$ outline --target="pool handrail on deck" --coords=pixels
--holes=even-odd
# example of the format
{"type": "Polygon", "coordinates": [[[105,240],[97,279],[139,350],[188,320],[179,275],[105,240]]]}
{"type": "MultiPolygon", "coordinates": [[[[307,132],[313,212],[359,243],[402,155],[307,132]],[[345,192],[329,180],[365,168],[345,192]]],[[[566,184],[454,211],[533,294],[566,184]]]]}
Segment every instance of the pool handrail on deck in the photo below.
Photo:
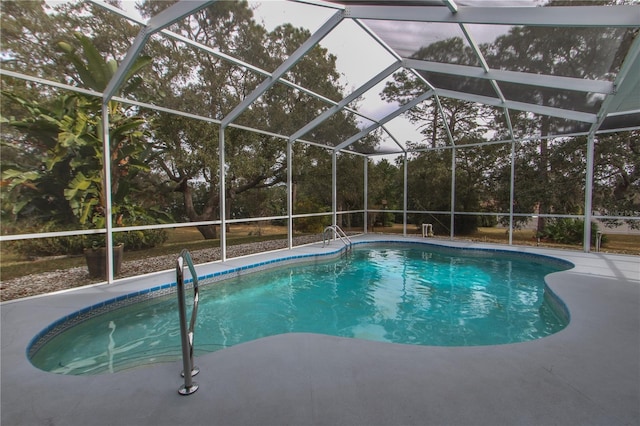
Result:
{"type": "Polygon", "coordinates": [[[198,277],[190,254],[187,249],[183,249],[178,258],[176,264],[176,273],[180,323],[183,365],[183,370],[181,374],[184,378],[184,385],[179,388],[178,393],[181,395],[188,395],[192,394],[198,390],[198,384],[192,381],[192,376],[199,374],[199,369],[195,367],[193,362],[194,344],[194,328],[197,315],[199,299],[199,292],[198,277]],[[193,304],[189,327],[187,329],[186,312],[186,305],[184,291],[184,266],[185,261],[192,277],[194,295],[193,304]]]}

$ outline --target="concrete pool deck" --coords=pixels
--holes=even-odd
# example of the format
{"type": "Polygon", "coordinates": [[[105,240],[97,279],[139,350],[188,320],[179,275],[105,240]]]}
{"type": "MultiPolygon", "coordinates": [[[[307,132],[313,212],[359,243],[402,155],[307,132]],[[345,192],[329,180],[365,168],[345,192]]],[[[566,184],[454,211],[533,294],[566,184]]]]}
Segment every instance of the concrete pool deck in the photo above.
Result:
{"type": "MultiPolygon", "coordinates": [[[[195,358],[201,372],[193,379],[201,386],[194,395],[179,396],[181,361],[160,364],[112,374],[93,376],[63,376],[42,371],[32,366],[24,354],[32,338],[49,324],[79,309],[122,295],[176,280],[174,271],[21,300],[1,303],[0,399],[1,425],[313,425],[392,425],[407,424],[488,425],[507,424],[530,425],[638,425],[640,421],[640,257],[431,240],[427,242],[459,247],[499,249],[546,255],[571,261],[576,268],[547,276],[547,284],[566,304],[572,317],[569,326],[555,335],[534,341],[496,346],[462,347],[441,347],[402,345],[309,334],[283,334],[246,343],[195,358]]],[[[338,249],[339,241],[324,249],[318,244],[198,266],[198,275],[291,255],[317,254],[338,249]]],[[[426,241],[422,239],[370,235],[356,237],[356,241],[426,241]]]]}

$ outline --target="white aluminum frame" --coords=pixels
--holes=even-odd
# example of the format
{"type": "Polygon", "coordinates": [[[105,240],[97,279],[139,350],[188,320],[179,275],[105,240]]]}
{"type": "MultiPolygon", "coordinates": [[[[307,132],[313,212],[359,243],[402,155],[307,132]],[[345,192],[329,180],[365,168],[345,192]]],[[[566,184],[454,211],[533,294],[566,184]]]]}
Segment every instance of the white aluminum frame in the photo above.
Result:
{"type": "MultiPolygon", "coordinates": [[[[31,238],[106,233],[109,248],[113,247],[113,233],[134,230],[220,224],[222,262],[226,261],[226,224],[273,219],[288,219],[288,247],[292,248],[293,220],[299,217],[330,215],[335,226],[338,214],[364,213],[364,232],[368,231],[368,213],[379,211],[368,207],[368,162],[374,155],[348,151],[352,144],[376,129],[382,128],[400,148],[391,154],[403,156],[404,171],[403,210],[393,212],[403,213],[403,233],[407,234],[407,213],[451,214],[451,238],[455,237],[454,220],[455,214],[492,215],[508,215],[510,219],[509,244],[512,244],[513,217],[528,217],[534,214],[517,214],[513,212],[515,139],[508,110],[526,111],[591,124],[589,131],[574,134],[587,136],[587,181],[585,187],[585,213],[581,215],[538,215],[548,217],[577,217],[585,219],[584,250],[590,251],[590,219],[613,219],[640,220],[640,217],[620,217],[594,215],[592,211],[594,138],[596,134],[615,131],[599,129],[607,117],[637,112],[640,107],[627,111],[616,111],[621,96],[632,96],[639,78],[633,71],[640,60],[640,38],[636,37],[614,82],[516,72],[489,68],[478,47],[466,28],[466,24],[640,28],[640,8],[634,5],[609,7],[597,6],[565,6],[549,8],[534,7],[459,7],[454,0],[443,0],[442,6],[408,6],[352,5],[344,6],[313,0],[297,0],[305,3],[331,8],[336,11],[324,24],[272,73],[266,71],[167,30],[168,26],[213,4],[216,0],[183,0],[169,7],[145,23],[100,0],[90,0],[95,4],[141,25],[141,29],[103,94],[2,69],[0,75],[17,78],[103,98],[102,114],[103,156],[109,158],[109,124],[108,103],[112,100],[179,115],[220,125],[218,145],[220,165],[220,220],[200,222],[113,228],[111,213],[111,182],[109,162],[104,161],[105,189],[107,198],[106,229],[0,236],[0,242],[31,238]],[[264,81],[220,121],[202,116],[121,98],[116,95],[128,71],[152,34],[163,34],[266,77],[264,81]],[[408,151],[384,125],[433,95],[439,112],[444,115],[439,98],[444,97],[485,104],[503,109],[512,138],[508,141],[496,141],[456,147],[455,136],[445,124],[450,146],[434,149],[452,149],[451,207],[449,212],[408,211],[408,151]],[[226,217],[225,130],[229,126],[281,138],[287,141],[287,215],[268,218],[230,219],[226,217]],[[339,102],[333,101],[283,78],[284,74],[345,19],[352,19],[374,40],[397,60],[339,102]],[[460,212],[455,211],[456,165],[456,150],[466,147],[493,143],[511,143],[511,209],[504,213],[460,212]],[[459,25],[480,62],[481,67],[474,67],[401,58],[366,26],[366,20],[375,20],[454,23],[459,25]],[[282,135],[235,124],[235,120],[263,94],[278,82],[292,87],[331,105],[329,109],[290,135],[282,135]],[[307,143],[332,151],[332,212],[294,215],[292,203],[292,143],[307,143]],[[347,106],[400,67],[407,69],[425,84],[425,92],[379,120],[373,120],[347,106]],[[605,94],[606,98],[597,114],[593,114],[507,100],[500,89],[499,82],[506,82],[567,90],[605,94]],[[337,152],[362,156],[364,163],[364,209],[347,212],[337,212],[337,152]],[[344,110],[371,120],[374,124],[333,147],[299,139],[332,115],[344,110]],[[496,98],[435,88],[416,71],[427,71],[489,80],[496,93],[496,98]]],[[[112,251],[108,250],[108,282],[113,282],[112,251]]],[[[550,135],[541,138],[567,137],[572,135],[550,135]]],[[[639,125],[620,130],[638,129],[639,125]]]]}

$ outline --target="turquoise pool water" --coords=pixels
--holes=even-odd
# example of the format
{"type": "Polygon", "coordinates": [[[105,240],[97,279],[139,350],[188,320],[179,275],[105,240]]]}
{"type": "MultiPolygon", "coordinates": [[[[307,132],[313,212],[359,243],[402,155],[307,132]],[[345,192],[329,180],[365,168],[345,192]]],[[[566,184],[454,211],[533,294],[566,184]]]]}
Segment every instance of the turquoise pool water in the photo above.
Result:
{"type": "MultiPolygon", "coordinates": [[[[386,247],[358,248],[337,260],[291,265],[247,275],[202,287],[195,336],[196,355],[271,335],[293,332],[306,332],[405,344],[452,346],[492,345],[526,341],[548,336],[564,328],[568,323],[568,314],[546,288],[543,279],[546,274],[569,268],[564,264],[536,256],[521,256],[486,251],[449,249],[418,245],[393,245],[386,247]]],[[[95,374],[117,371],[141,365],[179,359],[181,354],[176,294],[145,301],[93,317],[60,333],[40,348],[31,358],[32,363],[43,370],[64,374],[95,374]]]]}

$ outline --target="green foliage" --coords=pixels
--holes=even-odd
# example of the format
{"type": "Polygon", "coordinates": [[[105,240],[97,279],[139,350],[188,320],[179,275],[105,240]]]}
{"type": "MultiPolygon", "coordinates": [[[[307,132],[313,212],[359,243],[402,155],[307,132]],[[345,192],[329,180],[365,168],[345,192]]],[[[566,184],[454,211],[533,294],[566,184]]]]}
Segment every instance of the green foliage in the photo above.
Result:
{"type": "Polygon", "coordinates": [[[153,230],[143,230],[114,233],[114,239],[118,244],[123,242],[125,250],[140,250],[155,247],[163,244],[168,238],[167,232],[163,229],[157,229],[153,230]]]}
{"type": "Polygon", "coordinates": [[[484,227],[493,227],[497,225],[498,224],[498,220],[496,216],[481,216],[478,218],[479,222],[479,226],[484,227]]]}
{"type": "Polygon", "coordinates": [[[393,226],[395,218],[395,215],[391,212],[385,212],[383,215],[383,226],[385,227],[389,227],[393,226]]]}
{"type": "MultiPolygon", "coordinates": [[[[166,175],[183,199],[178,215],[194,222],[218,219],[220,215],[219,155],[217,142],[219,138],[218,126],[184,117],[160,115],[153,128],[156,145],[162,149],[162,154],[156,157],[155,163],[166,175]]],[[[159,61],[170,65],[154,69],[161,74],[157,80],[164,94],[163,105],[183,111],[201,114],[204,107],[211,118],[224,117],[263,80],[263,76],[253,72],[238,72],[237,67],[226,61],[212,60],[211,56],[199,50],[160,40],[150,40],[147,47],[159,61]],[[184,84],[184,75],[188,75],[188,84],[184,84]]],[[[309,31],[286,24],[269,31],[254,20],[251,6],[245,2],[218,2],[191,16],[191,20],[175,24],[174,31],[205,45],[215,45],[236,57],[268,71],[273,71],[310,37],[309,31]]],[[[273,137],[227,126],[225,130],[226,200],[227,217],[253,217],[272,212],[280,216],[286,208],[286,203],[276,188],[286,182],[286,144],[273,137]],[[279,198],[276,203],[269,200],[272,194],[279,198]]],[[[276,84],[233,121],[237,124],[245,125],[280,134],[292,134],[314,118],[326,107],[325,102],[282,84],[276,84]]],[[[294,205],[299,201],[310,202],[322,208],[331,205],[331,156],[317,147],[295,143],[292,177],[295,186],[294,205]]],[[[287,72],[286,79],[332,99],[344,99],[335,57],[319,44],[312,49],[287,72]]],[[[351,114],[337,113],[308,135],[309,140],[339,142],[358,132],[357,124],[351,114]]],[[[163,9],[165,3],[148,1],[141,4],[144,16],[151,16],[163,9]]],[[[339,195],[344,209],[362,203],[362,196],[352,196],[353,191],[339,195]]],[[[347,182],[358,182],[357,169],[346,167],[347,182]]],[[[215,234],[204,228],[200,228],[206,238],[215,238],[215,234]]],[[[151,91],[144,95],[152,98],[155,94],[151,91]]]]}
{"type": "Polygon", "coordinates": [[[363,190],[364,186],[364,176],[363,172],[365,159],[358,156],[344,154],[337,157],[337,200],[338,210],[355,210],[362,209],[364,204],[363,190]]]}
{"type": "Polygon", "coordinates": [[[460,236],[465,235],[469,235],[473,233],[478,229],[479,221],[479,217],[470,215],[456,215],[454,219],[454,226],[455,234],[460,236]]]}
{"type": "MultiPolygon", "coordinates": [[[[83,236],[67,236],[65,237],[39,238],[33,239],[9,241],[3,244],[9,249],[28,257],[41,256],[68,255],[75,255],[82,254],[85,242],[83,236]]],[[[61,231],[60,226],[54,222],[47,222],[41,225],[25,223],[21,223],[18,225],[9,226],[4,222],[2,228],[3,233],[41,233],[57,231],[61,231]]]]}
{"type": "MultiPolygon", "coordinates": [[[[27,257],[40,256],[81,255],[85,248],[97,248],[105,245],[105,234],[86,234],[79,235],[9,241],[2,244],[8,248],[27,257]]],[[[114,245],[125,243],[125,250],[137,250],[155,247],[163,244],[169,238],[165,229],[156,229],[154,230],[144,230],[120,232],[114,233],[114,245]]],[[[54,221],[45,222],[44,224],[23,221],[18,223],[2,222],[2,234],[43,233],[65,231],[70,231],[74,228],[64,227],[54,221]]]]}
{"type": "MultiPolygon", "coordinates": [[[[593,208],[603,214],[608,214],[614,216],[640,216],[640,131],[636,131],[599,135],[596,140],[595,149],[594,187],[593,208]]],[[[634,220],[623,220],[617,219],[604,222],[607,228],[612,228],[620,226],[625,222],[632,229],[640,229],[640,221],[634,220]]]]}
{"type": "MultiPolygon", "coordinates": [[[[298,232],[312,234],[317,233],[321,233],[325,227],[331,224],[331,218],[328,216],[312,216],[308,217],[295,218],[295,231],[298,232]]],[[[316,203],[306,200],[308,201],[300,201],[296,203],[296,211],[298,214],[311,213],[316,213],[324,211],[327,211],[327,209],[316,203]]]]}
{"type": "MultiPolygon", "coordinates": [[[[117,62],[113,59],[109,60],[104,59],[92,40],[88,37],[80,33],[75,33],[74,36],[81,46],[82,50],[82,54],[78,54],[75,46],[69,43],[62,41],[56,45],[65,55],[73,65],[81,81],[85,87],[101,92],[104,91],[117,70],[118,66],[117,62]]],[[[124,76],[125,86],[125,92],[130,92],[133,88],[141,83],[140,77],[134,77],[140,70],[150,64],[152,60],[149,56],[140,56],[134,63],[124,76]]]]}
{"type": "MultiPolygon", "coordinates": [[[[515,227],[528,222],[531,213],[581,214],[584,208],[586,137],[546,138],[575,131],[567,120],[511,110],[509,127],[503,109],[440,97],[441,112],[433,97],[405,113],[422,133],[422,140],[407,141],[408,147],[437,148],[451,145],[446,125],[456,145],[455,211],[507,212],[513,207],[515,227]],[[466,143],[509,139],[512,128],[516,138],[542,134],[545,138],[515,143],[515,198],[511,206],[510,143],[464,149],[466,143]]],[[[101,99],[79,95],[50,97],[55,90],[27,91],[34,83],[3,76],[4,97],[2,124],[2,221],[28,219],[94,228],[104,228],[104,195],[102,183],[101,99]]],[[[143,224],[148,216],[167,218],[150,209],[159,199],[175,197],[169,210],[182,220],[202,221],[219,218],[218,125],[180,116],[159,115],[155,124],[142,118],[138,109],[111,102],[110,109],[111,168],[114,223],[118,225],[143,224]],[[157,181],[148,177],[155,166],[157,181]]],[[[136,25],[88,2],[69,2],[56,6],[56,13],[47,13],[45,2],[0,1],[3,18],[2,35],[5,69],[57,81],[64,80],[98,92],[104,90],[139,29],[136,25]]],[[[265,77],[170,39],[152,36],[144,49],[155,58],[153,68],[147,56],[132,65],[122,92],[137,94],[134,99],[219,119],[226,116],[265,77]]],[[[619,28],[592,30],[517,26],[480,49],[491,68],[507,68],[537,74],[577,75],[596,80],[610,80],[609,72],[616,69],[636,32],[619,28]],[[603,54],[614,60],[599,61],[603,54]]],[[[252,17],[251,6],[245,2],[218,2],[173,25],[171,30],[204,45],[210,46],[271,72],[310,36],[309,31],[287,24],[268,31],[252,17]]],[[[282,184],[286,179],[285,144],[274,137],[226,127],[227,217],[281,215],[287,206],[282,184]]],[[[640,131],[596,136],[593,211],[614,216],[637,216],[640,209],[640,131]]],[[[327,108],[326,103],[283,84],[275,84],[234,121],[284,135],[295,132],[327,108]]],[[[451,211],[452,149],[414,154],[409,158],[409,210],[451,211]]],[[[331,157],[321,148],[295,142],[293,163],[294,213],[319,212],[331,205],[331,157]]],[[[286,73],[286,78],[336,101],[345,98],[334,56],[321,46],[316,46],[286,73]]],[[[403,167],[383,160],[368,167],[369,208],[380,208],[383,199],[390,210],[399,210],[403,204],[403,167]]],[[[477,66],[477,55],[461,37],[429,43],[411,52],[411,57],[434,62],[477,66]]],[[[358,159],[338,156],[338,209],[362,209],[362,169],[358,159]]],[[[359,131],[352,115],[337,113],[302,138],[334,146],[359,131]]],[[[401,105],[427,90],[423,81],[409,72],[399,71],[383,91],[382,98],[401,105]]],[[[584,102],[584,93],[532,88],[516,95],[537,104],[570,108],[584,102]]],[[[481,94],[486,92],[486,81],[426,72],[420,73],[436,87],[481,94]]],[[[455,234],[470,233],[479,223],[492,226],[494,217],[455,216],[455,234]]],[[[424,215],[424,223],[433,223],[437,234],[449,234],[449,215],[424,215]]],[[[171,3],[150,0],[138,3],[143,16],[149,19],[171,3]]],[[[378,134],[353,145],[363,153],[377,145],[378,134]]],[[[302,228],[319,229],[322,217],[296,220],[302,228]]],[[[504,84],[505,96],[512,99],[514,89],[504,84]]],[[[571,231],[568,225],[559,235],[562,240],[571,231]]],[[[622,219],[606,223],[617,227],[622,219]]],[[[559,225],[548,220],[553,232],[559,225]]],[[[629,221],[630,226],[640,226],[639,221],[629,221]]]]}
{"type": "MultiPolygon", "coordinates": [[[[41,256],[80,255],[85,248],[97,248],[105,246],[105,238],[104,234],[92,234],[85,235],[29,239],[25,240],[18,240],[5,243],[9,249],[28,257],[41,256]]],[[[167,232],[163,229],[145,230],[121,232],[114,234],[114,245],[124,244],[125,251],[141,250],[162,245],[168,238],[167,232]]],[[[43,232],[54,231],[56,225],[52,223],[48,223],[41,227],[33,227],[30,232],[43,232]]]]}
{"type": "MultiPolygon", "coordinates": [[[[545,227],[542,232],[537,232],[537,237],[543,239],[547,239],[556,243],[563,244],[582,244],[584,233],[584,221],[580,219],[562,218],[550,218],[545,223],[545,227]]],[[[595,245],[597,236],[598,228],[597,223],[593,222],[591,224],[591,244],[595,245]]],[[[606,236],[603,236],[602,243],[606,242],[606,236]]]]}
{"type": "MultiPolygon", "coordinates": [[[[19,119],[3,117],[2,121],[23,134],[23,139],[16,142],[16,147],[26,147],[35,159],[25,165],[3,162],[3,202],[13,205],[11,213],[18,222],[28,216],[45,216],[63,225],[79,224],[82,228],[104,228],[106,207],[103,170],[102,102],[100,98],[79,94],[61,95],[46,103],[24,98],[13,93],[4,91],[2,95],[24,109],[24,116],[19,119]],[[35,170],[33,164],[40,165],[35,170]]],[[[139,224],[150,217],[142,207],[130,203],[129,194],[135,190],[134,180],[138,173],[151,170],[146,162],[151,152],[144,120],[117,102],[110,102],[108,106],[112,203],[115,224],[139,224]]],[[[76,40],[83,48],[80,56],[71,44],[62,41],[57,45],[76,69],[77,79],[84,87],[102,91],[117,69],[116,61],[103,59],[92,40],[80,34],[75,34],[76,40]]],[[[131,67],[125,89],[139,82],[131,76],[150,63],[149,57],[141,57],[131,67]]]]}

